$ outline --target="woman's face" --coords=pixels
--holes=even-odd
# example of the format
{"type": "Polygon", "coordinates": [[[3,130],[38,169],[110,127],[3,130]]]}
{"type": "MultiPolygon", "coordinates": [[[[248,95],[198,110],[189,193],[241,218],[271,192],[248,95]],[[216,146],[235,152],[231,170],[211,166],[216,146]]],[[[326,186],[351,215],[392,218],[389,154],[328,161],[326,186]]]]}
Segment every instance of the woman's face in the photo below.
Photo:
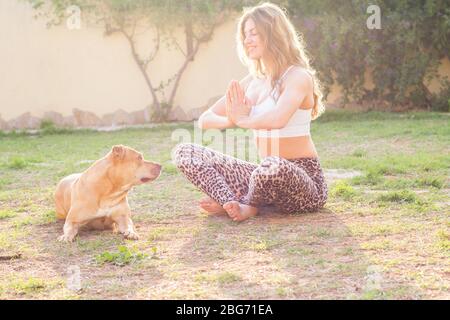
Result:
{"type": "Polygon", "coordinates": [[[259,35],[254,22],[250,17],[245,23],[244,28],[244,47],[248,57],[251,59],[256,60],[261,59],[263,55],[264,47],[260,35],[259,35]]]}

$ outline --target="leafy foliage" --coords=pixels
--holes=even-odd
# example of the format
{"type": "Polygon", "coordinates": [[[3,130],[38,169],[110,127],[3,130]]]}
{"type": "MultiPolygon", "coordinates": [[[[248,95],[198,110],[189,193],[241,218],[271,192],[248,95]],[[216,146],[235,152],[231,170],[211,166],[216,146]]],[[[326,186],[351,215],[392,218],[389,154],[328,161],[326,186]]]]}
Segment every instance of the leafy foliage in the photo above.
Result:
{"type": "Polygon", "coordinates": [[[315,59],[315,65],[323,82],[328,90],[333,83],[341,85],[344,95],[344,102],[351,100],[372,102],[385,104],[387,108],[397,105],[416,106],[444,111],[449,110],[450,84],[448,79],[440,77],[437,72],[441,59],[449,58],[450,46],[450,8],[446,0],[395,1],[383,0],[370,1],[360,0],[320,0],[313,2],[305,0],[288,0],[288,8],[295,21],[298,30],[303,33],[310,52],[315,59]],[[381,13],[381,29],[369,29],[365,23],[371,13],[367,13],[368,5],[379,5],[381,13]],[[433,78],[440,82],[442,90],[436,95],[431,93],[423,83],[433,78]],[[373,88],[364,88],[365,70],[371,71],[374,84],[373,88]]]}

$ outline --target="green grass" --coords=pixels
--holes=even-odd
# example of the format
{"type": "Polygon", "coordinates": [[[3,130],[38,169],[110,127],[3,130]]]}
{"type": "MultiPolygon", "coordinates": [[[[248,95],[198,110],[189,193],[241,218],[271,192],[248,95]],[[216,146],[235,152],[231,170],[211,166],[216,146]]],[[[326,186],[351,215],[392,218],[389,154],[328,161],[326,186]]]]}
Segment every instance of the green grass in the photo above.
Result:
{"type": "Polygon", "coordinates": [[[450,249],[450,232],[447,230],[438,230],[436,234],[437,240],[436,242],[437,246],[448,254],[450,249]]]}
{"type": "Polygon", "coordinates": [[[116,252],[109,252],[109,251],[96,255],[95,259],[97,263],[102,264],[108,263],[114,265],[118,266],[122,266],[140,261],[147,257],[148,255],[137,250],[129,248],[122,245],[118,247],[116,252]]]}
{"type": "Polygon", "coordinates": [[[58,279],[49,279],[38,277],[31,276],[25,277],[12,276],[7,282],[0,283],[0,294],[7,294],[11,297],[18,298],[29,297],[36,298],[43,294],[47,294],[53,290],[57,291],[61,290],[62,285],[62,281],[58,279]]]}
{"type": "Polygon", "coordinates": [[[414,192],[407,190],[403,190],[399,191],[391,191],[385,194],[378,196],[377,200],[383,202],[387,202],[406,203],[413,203],[418,201],[418,197],[417,196],[414,192]]]}
{"type": "Polygon", "coordinates": [[[22,279],[14,281],[12,286],[17,293],[20,294],[24,294],[31,293],[42,290],[46,288],[46,282],[44,279],[34,278],[31,277],[25,280],[22,279]]]}
{"type": "Polygon", "coordinates": [[[383,175],[376,169],[378,168],[368,168],[364,175],[353,177],[351,180],[351,184],[356,185],[362,185],[375,186],[379,184],[384,181],[383,175]]]}
{"type": "Polygon", "coordinates": [[[242,277],[232,272],[228,271],[224,272],[223,272],[215,274],[199,274],[195,276],[195,280],[198,282],[212,283],[216,283],[223,286],[235,283],[235,282],[242,281],[242,277]]]}
{"type": "Polygon", "coordinates": [[[239,276],[231,272],[223,272],[217,276],[217,282],[223,285],[230,283],[237,282],[241,280],[242,278],[239,276]]]}
{"type": "MultiPolygon", "coordinates": [[[[192,124],[163,124],[150,128],[133,128],[112,132],[95,132],[91,130],[60,130],[50,123],[43,123],[39,133],[13,132],[0,134],[0,251],[2,270],[0,277],[0,299],[30,298],[51,299],[270,299],[418,299],[449,299],[448,289],[450,285],[448,278],[449,222],[450,117],[439,113],[327,112],[312,124],[312,135],[323,169],[345,169],[361,171],[362,175],[349,179],[338,179],[329,184],[329,196],[325,209],[317,213],[287,215],[271,212],[262,214],[244,223],[233,223],[226,217],[212,217],[200,212],[196,203],[202,194],[183,177],[171,161],[171,150],[178,143],[170,138],[175,129],[187,130],[193,137],[192,124]],[[129,241],[110,231],[92,231],[82,230],[74,244],[65,244],[55,241],[62,233],[63,223],[56,221],[53,197],[55,185],[66,175],[86,170],[95,160],[105,156],[114,144],[124,144],[143,152],[146,158],[163,164],[162,176],[152,183],[134,188],[128,196],[140,241],[129,241]],[[383,270],[382,291],[366,289],[367,267],[378,264],[383,270]],[[73,293],[64,286],[68,268],[74,265],[80,267],[82,291],[73,293]]],[[[247,158],[256,151],[252,144],[242,155],[247,158]]],[[[232,132],[239,140],[245,136],[245,130],[232,132]]],[[[213,147],[217,144],[205,138],[213,147]]]]}
{"type": "Polygon", "coordinates": [[[26,160],[20,157],[13,157],[13,158],[9,160],[6,166],[10,169],[22,169],[26,167],[27,167],[28,164],[26,160]]]}
{"type": "Polygon", "coordinates": [[[330,192],[331,196],[338,197],[340,197],[346,200],[350,200],[351,199],[357,195],[357,191],[345,181],[339,181],[333,185],[330,192]]]}
{"type": "Polygon", "coordinates": [[[11,218],[16,216],[17,214],[17,213],[11,210],[0,210],[0,220],[3,219],[11,218]]]}

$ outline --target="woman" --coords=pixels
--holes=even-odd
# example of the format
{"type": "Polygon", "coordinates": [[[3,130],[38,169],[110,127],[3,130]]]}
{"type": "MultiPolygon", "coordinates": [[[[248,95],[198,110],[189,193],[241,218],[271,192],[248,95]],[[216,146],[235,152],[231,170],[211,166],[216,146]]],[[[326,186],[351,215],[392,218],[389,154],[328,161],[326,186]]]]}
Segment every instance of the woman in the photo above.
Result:
{"type": "Polygon", "coordinates": [[[200,201],[200,206],[210,213],[226,213],[235,221],[242,221],[256,215],[260,207],[269,204],[275,205],[284,212],[289,213],[315,211],[323,207],[327,199],[327,187],[316,150],[310,135],[310,121],[316,119],[324,110],[321,100],[322,96],[314,71],[310,66],[301,41],[297,35],[293,26],[282,9],[272,3],[265,3],[246,10],[240,20],[238,26],[237,38],[239,57],[250,68],[250,73],[239,82],[232,80],[225,95],[199,117],[199,125],[202,129],[215,128],[221,129],[235,127],[253,129],[258,150],[262,160],[259,165],[237,159],[199,145],[186,143],[178,145],[174,154],[174,160],[177,166],[188,179],[209,196],[200,201]]]}

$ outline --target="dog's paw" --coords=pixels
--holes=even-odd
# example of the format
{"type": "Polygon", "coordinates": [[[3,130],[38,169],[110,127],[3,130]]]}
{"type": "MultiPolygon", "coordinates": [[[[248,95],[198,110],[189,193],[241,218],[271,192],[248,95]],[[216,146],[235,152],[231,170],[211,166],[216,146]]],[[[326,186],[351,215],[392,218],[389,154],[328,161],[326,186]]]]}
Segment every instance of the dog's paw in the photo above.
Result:
{"type": "Polygon", "coordinates": [[[58,237],[58,241],[61,242],[63,242],[68,243],[73,241],[74,237],[70,237],[64,234],[62,236],[58,237]]]}
{"type": "Polygon", "coordinates": [[[136,233],[132,232],[128,232],[124,234],[124,238],[130,240],[137,240],[139,239],[139,235],[136,233]]]}

